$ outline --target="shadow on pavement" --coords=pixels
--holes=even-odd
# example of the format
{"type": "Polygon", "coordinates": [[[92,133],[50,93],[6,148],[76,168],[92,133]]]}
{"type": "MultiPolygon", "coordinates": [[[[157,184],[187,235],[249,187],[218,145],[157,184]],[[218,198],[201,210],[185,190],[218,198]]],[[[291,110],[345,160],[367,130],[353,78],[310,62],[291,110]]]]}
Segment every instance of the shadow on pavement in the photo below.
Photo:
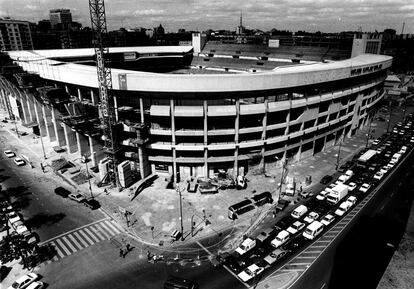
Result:
{"type": "Polygon", "coordinates": [[[29,187],[23,186],[18,186],[16,187],[11,187],[6,190],[9,197],[19,197],[23,195],[22,193],[26,192],[28,188],[29,187]]]}
{"type": "Polygon", "coordinates": [[[45,225],[49,226],[59,222],[66,216],[65,214],[61,213],[51,215],[43,213],[41,213],[35,215],[29,219],[26,220],[26,224],[31,228],[38,228],[43,225],[45,225]]]}
{"type": "Polygon", "coordinates": [[[19,211],[29,206],[31,199],[31,198],[24,196],[21,197],[16,200],[17,201],[12,202],[13,208],[15,208],[15,210],[19,211]]]}

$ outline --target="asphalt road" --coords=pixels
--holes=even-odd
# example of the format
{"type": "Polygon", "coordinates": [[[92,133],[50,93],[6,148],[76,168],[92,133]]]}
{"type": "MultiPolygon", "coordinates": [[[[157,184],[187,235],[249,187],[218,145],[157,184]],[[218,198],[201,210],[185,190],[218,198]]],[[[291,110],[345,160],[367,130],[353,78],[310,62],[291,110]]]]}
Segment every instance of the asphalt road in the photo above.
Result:
{"type": "Polygon", "coordinates": [[[84,206],[68,199],[64,199],[54,193],[54,189],[59,186],[63,186],[73,191],[66,183],[52,172],[44,173],[38,168],[33,169],[28,165],[19,167],[13,162],[13,158],[8,158],[3,154],[3,150],[11,148],[19,153],[23,153],[35,160],[37,156],[31,155],[30,151],[21,146],[13,136],[3,130],[0,130],[0,179],[2,183],[3,190],[7,188],[11,193],[14,206],[20,209],[20,213],[23,215],[26,225],[39,235],[41,241],[44,241],[68,231],[103,218],[104,214],[99,211],[92,211],[84,206]]]}

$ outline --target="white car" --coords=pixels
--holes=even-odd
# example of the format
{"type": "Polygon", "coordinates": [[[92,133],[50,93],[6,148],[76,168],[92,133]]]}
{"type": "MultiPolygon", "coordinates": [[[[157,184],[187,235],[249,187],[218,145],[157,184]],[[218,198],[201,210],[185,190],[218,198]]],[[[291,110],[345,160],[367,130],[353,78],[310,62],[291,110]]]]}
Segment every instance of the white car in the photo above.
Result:
{"type": "Polygon", "coordinates": [[[319,214],[315,212],[312,212],[308,214],[304,219],[305,222],[310,224],[311,223],[316,220],[318,219],[319,215],[319,214]]]}
{"type": "Polygon", "coordinates": [[[378,171],[374,176],[373,178],[379,180],[381,180],[383,177],[383,173],[380,171],[378,171]]]}
{"type": "Polygon", "coordinates": [[[386,174],[390,168],[389,166],[383,166],[380,170],[380,171],[382,174],[386,174]]]}
{"type": "Polygon", "coordinates": [[[32,283],[25,289],[41,289],[45,287],[43,282],[37,281],[36,281],[32,283]]]}
{"type": "Polygon", "coordinates": [[[326,226],[327,226],[332,223],[335,219],[335,217],[333,215],[329,214],[326,215],[322,218],[321,223],[325,225],[326,226]]]}
{"type": "Polygon", "coordinates": [[[286,229],[289,233],[293,235],[297,233],[304,228],[305,224],[299,221],[295,221],[291,226],[286,229]]]}
{"type": "Polygon", "coordinates": [[[5,152],[4,150],[4,154],[9,158],[15,157],[15,153],[14,152],[10,150],[6,150],[5,152]]]}
{"type": "Polygon", "coordinates": [[[349,202],[353,205],[355,205],[357,201],[357,198],[354,196],[350,196],[349,198],[348,196],[347,202],[349,202]]]}
{"type": "Polygon", "coordinates": [[[367,183],[365,183],[359,188],[359,192],[360,191],[364,193],[366,193],[371,187],[371,185],[367,183]]]}
{"type": "Polygon", "coordinates": [[[344,201],[346,202],[341,203],[337,210],[335,211],[335,215],[339,216],[343,216],[352,206],[352,203],[347,202],[349,201],[344,201]]]}
{"type": "Polygon", "coordinates": [[[252,264],[246,269],[240,273],[239,272],[238,276],[242,281],[246,282],[257,276],[264,271],[264,268],[262,267],[257,266],[256,264],[252,264]]]}
{"type": "Polygon", "coordinates": [[[379,141],[381,140],[377,139],[373,141],[372,144],[373,145],[377,145],[381,142],[379,141]]]}
{"type": "Polygon", "coordinates": [[[26,288],[37,279],[40,277],[37,274],[33,273],[28,273],[28,274],[21,277],[16,280],[12,285],[7,288],[10,289],[22,289],[26,288]]]}
{"type": "Polygon", "coordinates": [[[8,217],[10,224],[13,224],[19,221],[21,221],[21,219],[17,213],[13,212],[11,212],[7,214],[8,216],[8,217]]]}
{"type": "Polygon", "coordinates": [[[78,202],[80,203],[86,200],[86,199],[82,194],[78,194],[72,193],[68,195],[68,198],[78,202]]]}
{"type": "Polygon", "coordinates": [[[24,225],[19,225],[18,227],[17,225],[15,229],[16,231],[19,235],[29,235],[30,233],[26,226],[24,225]]]}
{"type": "Polygon", "coordinates": [[[321,191],[316,197],[316,199],[321,201],[325,200],[327,196],[329,193],[328,191],[324,190],[325,191],[321,191]]]}
{"type": "Polygon", "coordinates": [[[358,185],[354,182],[350,182],[348,185],[348,190],[351,191],[355,190],[357,186],[358,185]]]}
{"type": "Polygon", "coordinates": [[[18,166],[22,166],[26,164],[26,162],[22,159],[18,157],[14,159],[14,163],[18,166]]]}
{"type": "Polygon", "coordinates": [[[400,153],[403,154],[407,151],[407,147],[406,146],[402,146],[400,150],[400,153]]]}
{"type": "Polygon", "coordinates": [[[410,142],[410,143],[414,143],[414,137],[411,137],[410,142]]]}

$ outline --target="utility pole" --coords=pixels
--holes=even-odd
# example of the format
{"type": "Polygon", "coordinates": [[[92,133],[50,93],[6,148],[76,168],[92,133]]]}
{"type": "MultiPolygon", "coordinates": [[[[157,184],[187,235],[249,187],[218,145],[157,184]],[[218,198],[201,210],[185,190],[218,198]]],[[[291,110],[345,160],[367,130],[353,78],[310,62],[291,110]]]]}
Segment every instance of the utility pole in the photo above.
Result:
{"type": "Polygon", "coordinates": [[[40,131],[40,138],[42,149],[43,154],[45,161],[47,158],[45,152],[44,145],[42,137],[42,133],[40,131]]]}
{"type": "Polygon", "coordinates": [[[184,239],[183,232],[184,234],[183,223],[183,219],[182,202],[182,198],[181,191],[182,191],[180,187],[178,186],[180,185],[176,185],[176,190],[179,194],[180,216],[180,220],[181,228],[180,233],[181,231],[181,238],[182,242],[184,239]]]}
{"type": "Polygon", "coordinates": [[[90,193],[92,199],[94,199],[94,197],[92,191],[91,183],[90,178],[90,174],[89,174],[87,162],[90,160],[88,158],[85,154],[84,156],[83,154],[82,159],[85,163],[85,164],[87,175],[89,185],[89,189],[90,193]]]}

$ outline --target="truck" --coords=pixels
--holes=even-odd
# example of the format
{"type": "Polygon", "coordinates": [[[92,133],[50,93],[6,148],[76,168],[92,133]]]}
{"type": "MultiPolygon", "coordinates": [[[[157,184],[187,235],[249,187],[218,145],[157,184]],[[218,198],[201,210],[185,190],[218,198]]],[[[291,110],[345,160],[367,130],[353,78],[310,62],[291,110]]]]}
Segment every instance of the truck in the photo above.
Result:
{"type": "Polygon", "coordinates": [[[346,174],[341,175],[338,179],[338,181],[344,183],[350,179],[353,175],[353,171],[352,170],[348,170],[344,173],[346,174]]]}
{"type": "Polygon", "coordinates": [[[342,184],[339,184],[332,189],[327,198],[328,203],[332,204],[332,205],[336,204],[345,197],[347,196],[348,192],[348,186],[344,184],[340,183],[342,184]]]}

